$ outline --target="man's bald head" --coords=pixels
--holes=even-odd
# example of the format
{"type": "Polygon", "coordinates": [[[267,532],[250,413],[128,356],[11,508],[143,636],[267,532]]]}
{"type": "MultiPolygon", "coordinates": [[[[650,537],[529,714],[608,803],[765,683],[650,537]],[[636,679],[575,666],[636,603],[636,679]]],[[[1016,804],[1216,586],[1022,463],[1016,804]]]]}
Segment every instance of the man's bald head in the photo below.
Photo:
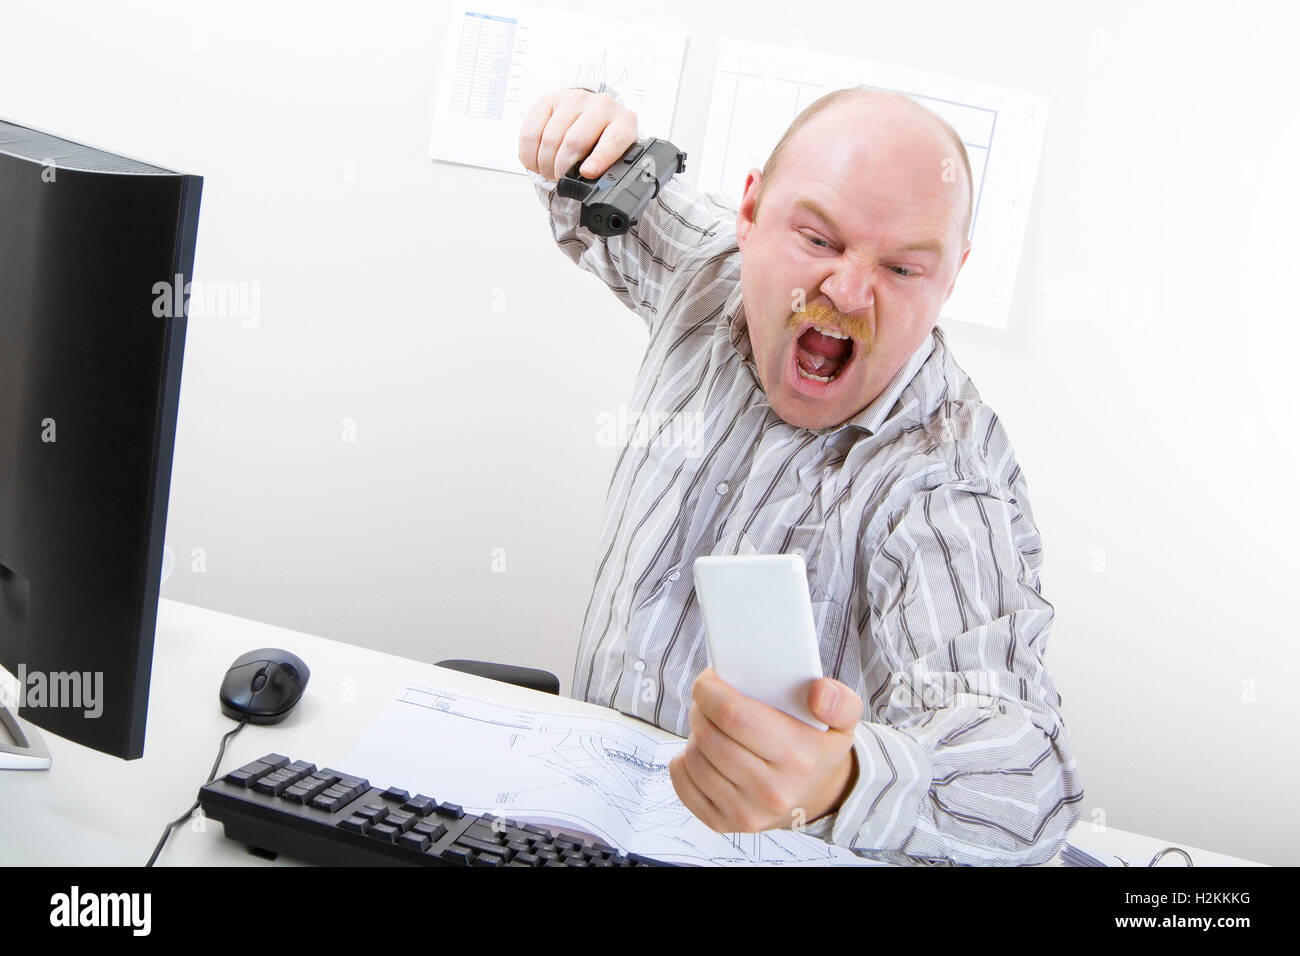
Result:
{"type": "MultiPolygon", "coordinates": [[[[801,129],[813,118],[828,111],[842,113],[848,122],[860,121],[871,113],[891,108],[897,112],[911,114],[922,127],[927,123],[947,140],[964,171],[967,199],[960,238],[964,240],[969,236],[973,207],[973,181],[968,154],[960,137],[951,125],[914,100],[901,94],[853,86],[827,93],[806,107],[792,122],[774,148],[763,169],[754,208],[754,218],[756,222],[765,191],[780,167],[782,157],[801,129]]],[[[845,131],[851,136],[851,124],[845,131]]],[[[936,170],[939,176],[943,170],[936,170]]]]}

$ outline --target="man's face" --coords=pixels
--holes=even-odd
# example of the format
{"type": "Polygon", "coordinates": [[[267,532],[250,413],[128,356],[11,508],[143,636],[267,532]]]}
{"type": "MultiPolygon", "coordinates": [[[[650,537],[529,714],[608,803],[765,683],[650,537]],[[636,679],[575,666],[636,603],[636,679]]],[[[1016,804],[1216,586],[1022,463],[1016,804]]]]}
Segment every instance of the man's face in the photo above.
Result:
{"type": "Polygon", "coordinates": [[[955,146],[918,108],[889,100],[837,104],[808,122],[789,143],[754,215],[761,172],[749,172],[737,220],[737,239],[742,252],[742,292],[745,315],[759,378],[774,410],[785,422],[813,430],[837,425],[856,414],[877,397],[932,330],[970,249],[962,232],[967,203],[965,173],[955,146]],[[800,338],[813,325],[849,335],[852,349],[845,365],[836,359],[847,343],[812,333],[800,338]],[[825,384],[800,375],[803,365],[832,380],[825,384]]]}

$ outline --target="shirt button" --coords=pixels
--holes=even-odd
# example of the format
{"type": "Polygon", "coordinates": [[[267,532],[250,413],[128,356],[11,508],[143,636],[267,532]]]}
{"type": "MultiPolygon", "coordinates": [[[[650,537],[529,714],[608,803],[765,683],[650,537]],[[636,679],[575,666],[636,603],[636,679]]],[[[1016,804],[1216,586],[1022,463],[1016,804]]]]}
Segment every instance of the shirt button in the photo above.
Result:
{"type": "Polygon", "coordinates": [[[716,490],[719,495],[724,495],[728,492],[729,487],[727,482],[723,481],[718,483],[716,490]]]}
{"type": "Polygon", "coordinates": [[[832,473],[832,469],[829,466],[823,469],[823,478],[825,479],[830,477],[832,473]]]}
{"type": "Polygon", "coordinates": [[[668,576],[668,580],[673,581],[677,581],[680,577],[680,571],[672,571],[668,576]]]}
{"type": "Polygon", "coordinates": [[[635,671],[639,672],[643,671],[645,667],[645,663],[643,659],[639,659],[634,662],[633,667],[635,671]]]}

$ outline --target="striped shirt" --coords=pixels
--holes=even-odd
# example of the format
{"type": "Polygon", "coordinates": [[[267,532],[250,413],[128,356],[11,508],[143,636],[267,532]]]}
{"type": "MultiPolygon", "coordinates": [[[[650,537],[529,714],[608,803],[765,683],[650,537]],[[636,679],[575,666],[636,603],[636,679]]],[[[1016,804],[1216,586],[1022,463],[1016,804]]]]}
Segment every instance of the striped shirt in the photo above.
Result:
{"type": "Polygon", "coordinates": [[[776,415],[760,383],[746,329],[733,202],[719,194],[699,194],[679,176],[670,181],[628,234],[604,239],[578,225],[581,201],[559,197],[554,182],[530,172],[560,251],[601,280],[647,327],[648,342],[628,410],[609,423],[622,446],[611,481],[572,683],[572,696],[617,709],[686,737],[693,681],[709,661],[690,567],[698,555],[800,553],[805,560],[824,673],[852,687],[864,701],[864,716],[855,733],[857,779],[840,809],[803,830],[872,859],[903,864],[1021,865],[1050,861],[1082,811],[1083,791],[1056,689],[1043,661],[1054,610],[1040,594],[1041,543],[1021,469],[1001,423],[959,366],[938,326],[879,396],[846,422],[817,431],[790,425],[776,415]]]}

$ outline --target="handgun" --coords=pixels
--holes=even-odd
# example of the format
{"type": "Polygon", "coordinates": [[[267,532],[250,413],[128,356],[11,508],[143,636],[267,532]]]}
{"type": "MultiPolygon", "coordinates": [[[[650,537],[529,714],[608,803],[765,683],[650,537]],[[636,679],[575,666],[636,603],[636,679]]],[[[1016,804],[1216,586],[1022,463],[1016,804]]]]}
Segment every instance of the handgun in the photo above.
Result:
{"type": "Polygon", "coordinates": [[[624,234],[635,224],[646,207],[674,175],[685,170],[686,155],[670,142],[659,138],[646,138],[634,144],[597,179],[586,179],[577,173],[585,158],[577,162],[557,183],[557,193],[562,197],[582,200],[580,224],[596,235],[606,237],[624,234]]]}

